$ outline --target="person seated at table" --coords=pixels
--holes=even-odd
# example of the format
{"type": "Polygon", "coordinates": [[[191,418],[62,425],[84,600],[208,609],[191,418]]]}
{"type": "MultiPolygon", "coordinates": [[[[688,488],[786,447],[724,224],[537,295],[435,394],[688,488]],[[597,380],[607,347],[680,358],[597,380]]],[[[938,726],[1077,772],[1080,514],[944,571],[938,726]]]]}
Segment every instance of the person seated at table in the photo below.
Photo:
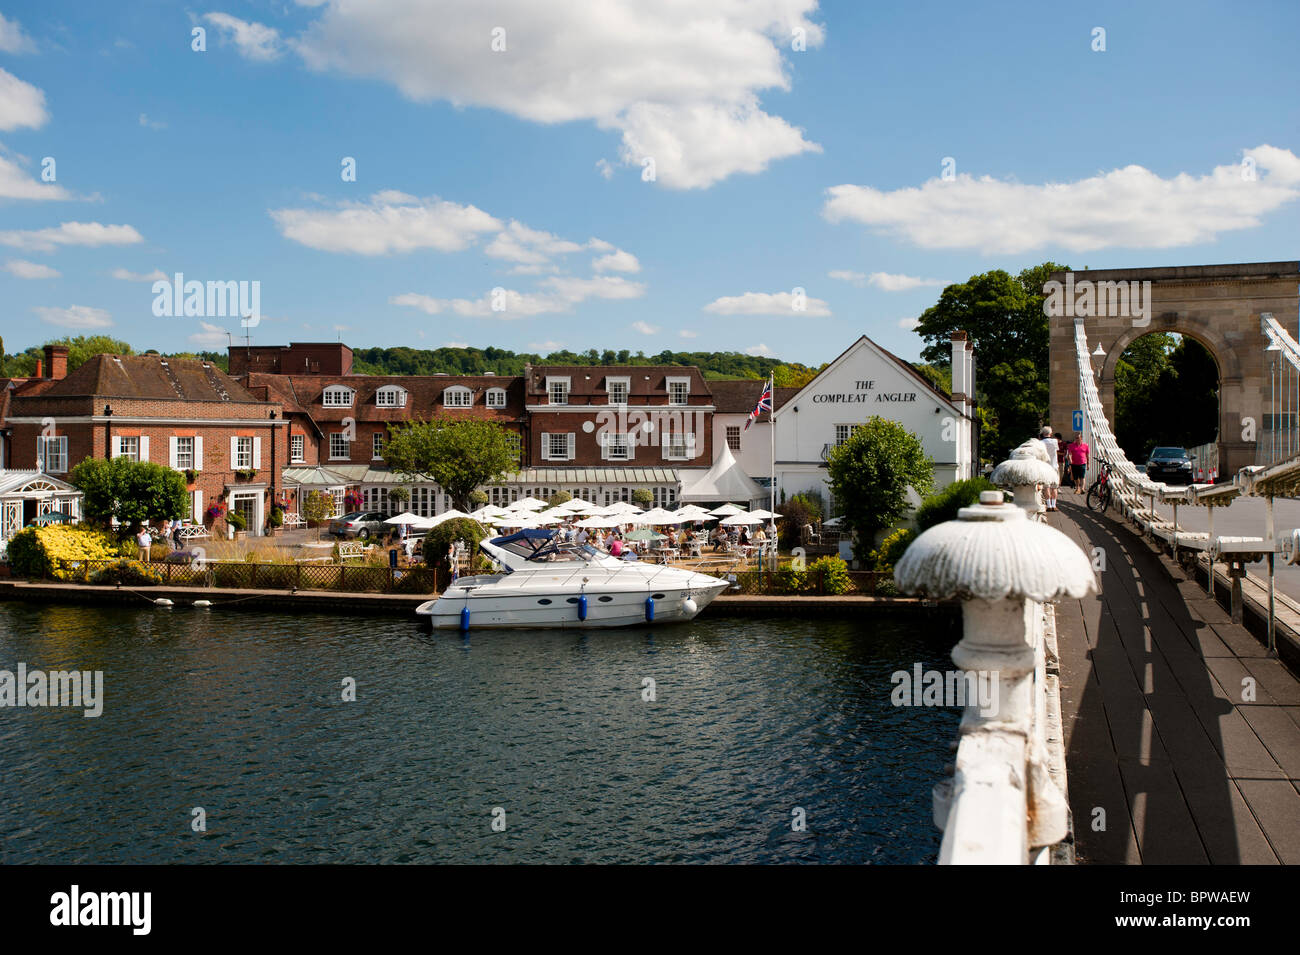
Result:
{"type": "Polygon", "coordinates": [[[677,549],[677,538],[676,531],[670,527],[665,539],[665,546],[670,549],[677,549]]]}
{"type": "Polygon", "coordinates": [[[615,536],[611,535],[608,551],[611,556],[616,557],[621,557],[624,553],[624,547],[622,541],[615,536]]]}

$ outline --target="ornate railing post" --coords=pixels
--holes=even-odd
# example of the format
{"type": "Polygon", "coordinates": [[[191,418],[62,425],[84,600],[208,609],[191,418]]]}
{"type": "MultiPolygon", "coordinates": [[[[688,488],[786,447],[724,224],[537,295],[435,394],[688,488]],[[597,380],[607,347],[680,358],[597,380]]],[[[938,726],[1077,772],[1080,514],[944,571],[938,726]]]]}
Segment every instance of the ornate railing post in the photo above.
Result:
{"type": "Polygon", "coordinates": [[[1067,836],[1068,810],[1063,792],[1049,776],[1042,699],[1047,691],[1041,675],[1043,604],[1065,597],[1079,598],[1096,589],[1090,560],[1067,536],[1043,523],[1027,519],[1024,509],[1004,503],[1001,491],[985,491],[977,505],[960,510],[958,518],[925,531],[910,546],[894,570],[899,589],[939,599],[963,599],[963,636],[951,655],[959,668],[987,681],[997,694],[987,708],[968,702],[963,716],[953,778],[934,787],[935,820],[945,830],[939,857],[940,864],[1027,864],[1031,848],[1053,845],[1067,836]]]}
{"type": "Polygon", "coordinates": [[[1039,484],[1054,487],[1059,485],[1060,476],[1055,466],[1049,462],[1049,454],[1041,441],[1031,439],[1012,451],[1010,458],[997,466],[989,477],[993,484],[1011,489],[1014,503],[1022,509],[1031,519],[1042,520],[1046,509],[1038,490],[1039,484]]]}

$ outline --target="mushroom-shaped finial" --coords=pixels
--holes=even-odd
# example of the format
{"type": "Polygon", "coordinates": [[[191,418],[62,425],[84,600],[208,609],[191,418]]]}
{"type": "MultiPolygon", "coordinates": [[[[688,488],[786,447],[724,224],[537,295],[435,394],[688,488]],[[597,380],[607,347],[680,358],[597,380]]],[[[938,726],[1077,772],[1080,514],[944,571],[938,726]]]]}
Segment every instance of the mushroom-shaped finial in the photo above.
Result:
{"type": "Polygon", "coordinates": [[[1090,559],[1069,537],[1045,524],[1029,520],[1019,507],[1003,502],[1001,491],[982,491],[979,504],[959,510],[958,519],[932,527],[913,541],[895,568],[895,581],[900,590],[936,598],[1027,599],[1043,602],[1067,597],[1080,598],[1097,588],[1090,559]]]}
{"type": "Polygon", "coordinates": [[[1045,461],[1033,456],[1018,456],[1014,451],[1012,457],[995,467],[990,476],[991,482],[1002,487],[1016,487],[1043,484],[1055,487],[1059,485],[1060,476],[1055,467],[1045,461]]]}

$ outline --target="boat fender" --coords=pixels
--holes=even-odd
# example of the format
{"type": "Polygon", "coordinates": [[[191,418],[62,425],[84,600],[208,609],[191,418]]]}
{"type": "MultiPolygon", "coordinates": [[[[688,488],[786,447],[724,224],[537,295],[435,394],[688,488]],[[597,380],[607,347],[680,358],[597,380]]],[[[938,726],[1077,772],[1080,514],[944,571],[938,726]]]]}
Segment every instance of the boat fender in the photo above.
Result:
{"type": "Polygon", "coordinates": [[[210,607],[212,602],[202,599],[194,601],[193,605],[194,607],[203,608],[210,607]]]}
{"type": "Polygon", "coordinates": [[[167,598],[163,598],[159,597],[153,601],[156,606],[163,607],[169,607],[173,606],[173,601],[167,598]]]}
{"type": "Polygon", "coordinates": [[[466,605],[460,612],[460,631],[468,631],[470,622],[470,609],[466,605]]]}
{"type": "Polygon", "coordinates": [[[583,621],[587,620],[588,608],[588,599],[585,593],[578,596],[578,620],[583,621]]]}
{"type": "Polygon", "coordinates": [[[696,602],[692,597],[687,597],[683,602],[682,609],[685,614],[692,617],[697,611],[698,607],[696,602]]]}
{"type": "Polygon", "coordinates": [[[645,603],[645,619],[649,622],[653,622],[655,615],[655,603],[653,597],[647,597],[645,603]]]}

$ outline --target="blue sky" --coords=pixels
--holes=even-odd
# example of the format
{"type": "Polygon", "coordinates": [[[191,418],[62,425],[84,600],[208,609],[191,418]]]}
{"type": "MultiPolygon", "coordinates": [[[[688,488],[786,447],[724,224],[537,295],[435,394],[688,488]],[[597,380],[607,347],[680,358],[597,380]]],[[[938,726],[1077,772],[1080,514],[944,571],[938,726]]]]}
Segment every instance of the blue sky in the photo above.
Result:
{"type": "Polygon", "coordinates": [[[253,343],[341,339],[354,346],[467,344],[517,349],[752,350],[810,364],[831,360],[860,333],[911,359],[922,345],[906,324],[937,298],[938,283],[1054,259],[1081,269],[1296,259],[1300,179],[1300,72],[1294,53],[1300,4],[1094,3],[911,4],[646,0],[311,3],[230,2],[185,8],[168,2],[40,2],[0,3],[0,327],[9,353],[63,334],[109,334],[146,349],[225,348],[226,330],[242,337],[238,318],[154,316],[153,272],[201,281],[260,281],[262,316],[253,343]],[[356,182],[341,179],[342,158],[356,158],[356,182]],[[43,159],[55,159],[55,182],[41,181],[43,159]],[[194,28],[205,30],[205,51],[192,50],[194,28]],[[494,28],[504,28],[504,50],[492,50],[494,28]],[[654,158],[655,180],[642,178],[645,157],[654,158]],[[1105,51],[1095,50],[1094,27],[1105,29],[1105,51]]]}

